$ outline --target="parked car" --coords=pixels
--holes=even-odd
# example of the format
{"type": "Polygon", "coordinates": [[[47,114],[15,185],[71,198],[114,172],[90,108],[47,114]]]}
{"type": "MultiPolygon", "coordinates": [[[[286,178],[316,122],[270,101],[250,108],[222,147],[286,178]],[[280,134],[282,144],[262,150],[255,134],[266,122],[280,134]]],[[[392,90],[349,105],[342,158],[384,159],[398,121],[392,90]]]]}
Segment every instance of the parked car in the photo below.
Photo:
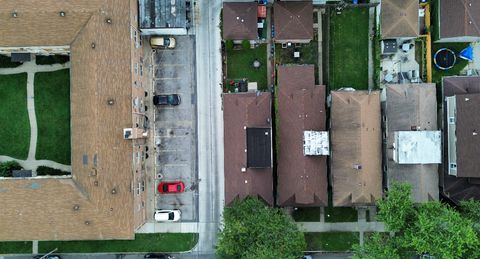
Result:
{"type": "Polygon", "coordinates": [[[153,101],[154,105],[169,105],[176,106],[180,104],[181,100],[179,95],[177,94],[170,94],[168,95],[157,95],[153,96],[153,101]]]}
{"type": "Polygon", "coordinates": [[[174,222],[180,220],[181,216],[181,211],[179,210],[156,210],[154,214],[154,217],[155,221],[160,222],[169,221],[174,222]]]}
{"type": "Polygon", "coordinates": [[[171,37],[158,36],[154,36],[150,38],[150,44],[152,48],[166,48],[171,49],[175,48],[176,44],[176,42],[175,38],[171,37]]]}
{"type": "Polygon", "coordinates": [[[34,259],[41,259],[39,258],[46,259],[60,259],[62,258],[58,255],[51,254],[46,256],[44,255],[37,255],[32,258],[34,259]]]}
{"type": "Polygon", "coordinates": [[[158,191],[161,193],[180,193],[184,192],[185,188],[185,186],[183,182],[179,181],[177,182],[161,182],[158,186],[158,191]]]}
{"type": "Polygon", "coordinates": [[[146,254],[145,253],[144,258],[159,259],[173,259],[174,257],[170,255],[166,254],[152,253],[148,253],[150,254],[146,254]]]}

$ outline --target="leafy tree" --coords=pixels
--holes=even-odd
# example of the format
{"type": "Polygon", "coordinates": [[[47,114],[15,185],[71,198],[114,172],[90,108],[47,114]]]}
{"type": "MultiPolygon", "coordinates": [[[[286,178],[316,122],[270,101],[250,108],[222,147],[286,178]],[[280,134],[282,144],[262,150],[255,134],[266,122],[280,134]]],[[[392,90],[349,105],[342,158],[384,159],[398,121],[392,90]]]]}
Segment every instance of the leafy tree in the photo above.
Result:
{"type": "Polygon", "coordinates": [[[356,246],[354,250],[356,258],[406,258],[412,256],[407,254],[413,252],[417,254],[428,253],[439,258],[462,258],[467,255],[471,258],[480,258],[480,252],[477,248],[480,244],[477,231],[472,220],[478,220],[480,215],[480,205],[469,202],[464,204],[470,208],[463,208],[464,217],[457,211],[445,204],[435,201],[431,201],[414,207],[410,195],[410,186],[403,184],[394,184],[387,193],[385,198],[378,202],[380,219],[384,220],[387,229],[393,231],[395,235],[387,236],[376,234],[366,240],[363,247],[356,246]]]}
{"type": "Polygon", "coordinates": [[[12,171],[15,170],[19,170],[23,168],[19,165],[19,163],[13,160],[12,161],[8,161],[1,163],[0,164],[0,177],[12,177],[12,171]]]}
{"type": "Polygon", "coordinates": [[[229,50],[233,50],[234,46],[234,44],[233,40],[226,40],[225,42],[225,46],[226,50],[231,51],[229,50]]]}
{"type": "Polygon", "coordinates": [[[217,255],[221,258],[263,258],[267,259],[286,258],[299,258],[306,247],[304,236],[298,229],[291,218],[278,209],[269,207],[256,198],[248,198],[242,201],[237,201],[230,207],[224,209],[224,228],[220,234],[217,249],[217,255]]]}
{"type": "Polygon", "coordinates": [[[242,45],[243,49],[248,49],[250,48],[250,44],[249,40],[245,40],[247,39],[243,40],[242,41],[242,45]]]}
{"type": "Polygon", "coordinates": [[[406,225],[408,221],[412,220],[415,214],[413,203],[411,199],[411,186],[407,184],[403,183],[393,183],[387,193],[386,197],[378,202],[378,206],[379,210],[378,218],[386,224],[388,230],[397,232],[403,229],[406,225]]]}
{"type": "Polygon", "coordinates": [[[398,247],[397,241],[394,237],[390,237],[387,233],[373,233],[370,237],[366,237],[364,245],[354,244],[353,247],[354,254],[353,259],[374,259],[378,258],[401,259],[398,247]]]}
{"type": "Polygon", "coordinates": [[[459,213],[447,205],[436,202],[429,202],[419,206],[417,219],[412,227],[408,228],[405,235],[405,245],[410,245],[416,252],[427,252],[432,255],[442,258],[461,258],[469,248],[475,247],[478,243],[478,238],[470,220],[461,217],[459,213]]]}
{"type": "Polygon", "coordinates": [[[477,225],[480,224],[480,201],[479,201],[471,199],[470,200],[464,201],[461,202],[462,215],[470,220],[477,225]]]}

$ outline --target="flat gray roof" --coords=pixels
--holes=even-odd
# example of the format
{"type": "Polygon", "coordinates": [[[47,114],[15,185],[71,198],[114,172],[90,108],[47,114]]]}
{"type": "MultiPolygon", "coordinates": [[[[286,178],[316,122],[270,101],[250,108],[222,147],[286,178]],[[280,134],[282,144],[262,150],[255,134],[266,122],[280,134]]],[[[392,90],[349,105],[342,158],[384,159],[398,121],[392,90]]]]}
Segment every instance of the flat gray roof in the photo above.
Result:
{"type": "Polygon", "coordinates": [[[140,28],[144,29],[157,28],[182,28],[186,27],[186,0],[139,0],[139,24],[140,28]]]}

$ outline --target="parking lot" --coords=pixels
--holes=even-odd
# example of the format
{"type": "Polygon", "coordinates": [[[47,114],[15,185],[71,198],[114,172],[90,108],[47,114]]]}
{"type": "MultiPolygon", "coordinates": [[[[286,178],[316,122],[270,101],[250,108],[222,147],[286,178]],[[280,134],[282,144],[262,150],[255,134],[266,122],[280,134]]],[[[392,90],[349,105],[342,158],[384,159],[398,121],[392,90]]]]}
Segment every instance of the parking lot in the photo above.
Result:
{"type": "Polygon", "coordinates": [[[194,48],[194,38],[189,36],[176,36],[176,49],[158,49],[154,55],[155,65],[154,69],[155,81],[155,94],[179,94],[181,101],[178,106],[156,106],[155,115],[156,173],[156,187],[160,182],[177,181],[183,181],[185,185],[185,192],[177,194],[160,194],[156,191],[156,209],[180,209],[182,213],[181,221],[197,221],[197,215],[197,166],[196,107],[195,57],[194,48]]]}

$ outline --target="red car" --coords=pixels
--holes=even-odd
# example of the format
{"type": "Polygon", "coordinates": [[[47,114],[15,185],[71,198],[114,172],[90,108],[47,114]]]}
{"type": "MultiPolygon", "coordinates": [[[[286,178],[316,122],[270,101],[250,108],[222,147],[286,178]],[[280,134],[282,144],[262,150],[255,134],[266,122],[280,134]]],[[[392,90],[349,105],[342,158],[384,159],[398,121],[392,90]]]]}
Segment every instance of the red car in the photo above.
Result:
{"type": "Polygon", "coordinates": [[[179,181],[177,182],[161,182],[158,186],[158,191],[161,193],[179,193],[184,192],[185,188],[185,186],[183,182],[179,181]]]}

